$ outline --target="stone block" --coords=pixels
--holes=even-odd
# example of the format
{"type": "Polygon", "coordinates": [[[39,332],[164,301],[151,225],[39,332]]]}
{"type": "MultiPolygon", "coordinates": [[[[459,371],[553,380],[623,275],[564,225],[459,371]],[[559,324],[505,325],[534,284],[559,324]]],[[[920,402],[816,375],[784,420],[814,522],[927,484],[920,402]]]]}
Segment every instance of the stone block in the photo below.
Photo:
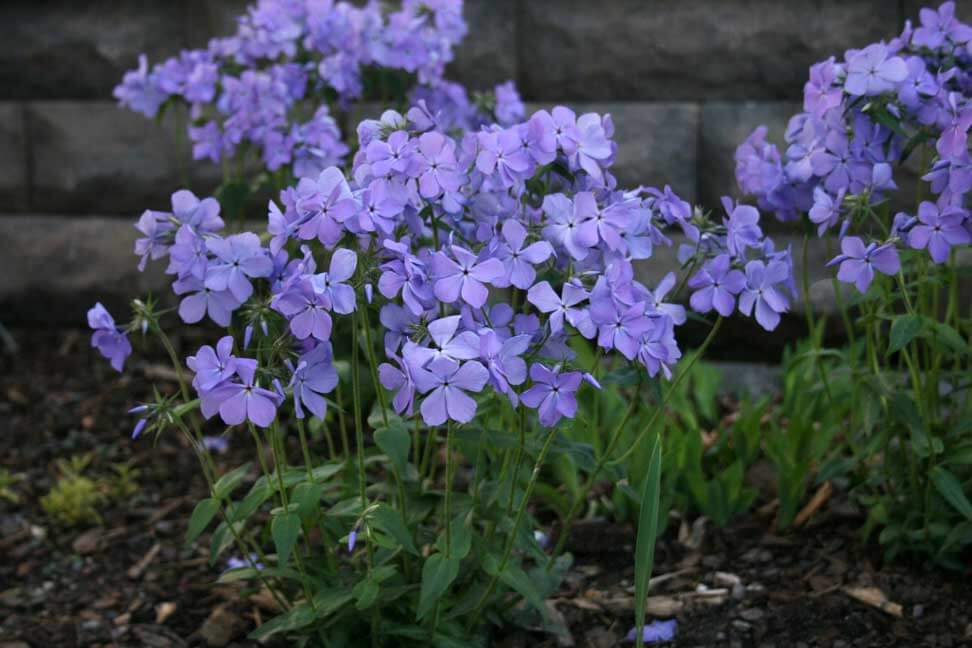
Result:
{"type": "Polygon", "coordinates": [[[12,102],[2,102],[0,106],[0,212],[26,211],[29,192],[27,171],[28,167],[27,160],[25,132],[25,110],[23,104],[12,102]]]}

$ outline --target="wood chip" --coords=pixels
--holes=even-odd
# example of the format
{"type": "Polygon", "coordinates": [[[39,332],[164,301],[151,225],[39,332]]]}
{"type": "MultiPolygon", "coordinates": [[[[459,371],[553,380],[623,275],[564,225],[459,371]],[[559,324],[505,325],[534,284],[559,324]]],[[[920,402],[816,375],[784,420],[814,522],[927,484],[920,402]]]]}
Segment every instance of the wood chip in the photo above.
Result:
{"type": "Polygon", "coordinates": [[[684,602],[672,596],[651,596],[646,598],[646,613],[652,616],[665,618],[672,617],[680,613],[684,607],[684,602]]]}
{"type": "Polygon", "coordinates": [[[903,618],[903,609],[900,604],[889,601],[883,591],[875,587],[845,587],[841,590],[854,599],[898,618],[903,618]]]}
{"type": "Polygon", "coordinates": [[[88,555],[97,551],[102,539],[102,531],[99,527],[87,531],[79,535],[72,543],[72,549],[77,553],[81,555],[88,555]]]}
{"type": "Polygon", "coordinates": [[[155,606],[156,618],[156,624],[161,625],[170,617],[174,614],[178,607],[175,602],[163,602],[155,606]]]}
{"type": "Polygon", "coordinates": [[[802,527],[829,499],[834,491],[830,481],[825,481],[817,490],[809,502],[802,508],[794,519],[793,524],[794,527],[802,527]]]}
{"type": "Polygon", "coordinates": [[[127,575],[129,578],[134,580],[139,578],[159,553],[161,549],[161,544],[156,542],[140,560],[127,571],[127,575]]]}

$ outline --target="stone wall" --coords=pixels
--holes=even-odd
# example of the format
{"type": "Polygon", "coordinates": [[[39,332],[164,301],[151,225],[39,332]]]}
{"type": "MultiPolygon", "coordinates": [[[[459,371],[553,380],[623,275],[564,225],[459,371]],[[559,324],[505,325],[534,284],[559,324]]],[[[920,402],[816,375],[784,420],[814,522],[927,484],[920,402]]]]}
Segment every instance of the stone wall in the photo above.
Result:
{"type": "MultiPolygon", "coordinates": [[[[712,206],[721,194],[734,192],[732,150],[757,125],[767,122],[778,137],[789,114],[797,109],[809,65],[831,54],[896,34],[905,17],[917,16],[918,3],[911,0],[465,0],[470,31],[449,74],[475,90],[513,77],[531,108],[563,102],[577,109],[612,113],[620,146],[617,174],[624,183],[669,184],[685,196],[712,206]]],[[[230,30],[233,19],[246,3],[241,0],[3,0],[0,12],[5,37],[0,42],[0,231],[0,319],[8,323],[79,322],[86,304],[97,293],[110,299],[160,284],[157,277],[136,275],[131,255],[132,221],[144,208],[166,208],[168,195],[187,177],[193,187],[211,186],[214,169],[200,164],[183,170],[174,152],[171,124],[159,125],[115,106],[110,91],[144,51],[153,62],[230,30]]]]}

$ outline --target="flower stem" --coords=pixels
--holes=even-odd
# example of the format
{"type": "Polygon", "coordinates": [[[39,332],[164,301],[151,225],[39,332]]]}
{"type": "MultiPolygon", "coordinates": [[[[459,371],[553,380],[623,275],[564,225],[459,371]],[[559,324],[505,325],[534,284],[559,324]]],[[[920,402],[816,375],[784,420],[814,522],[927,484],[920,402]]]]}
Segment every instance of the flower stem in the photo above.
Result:
{"type": "Polygon", "coordinates": [[[517,511],[510,534],[507,540],[501,560],[486,589],[479,600],[467,626],[469,628],[474,627],[478,621],[487,602],[494,592],[500,577],[509,562],[521,522],[526,508],[539,477],[540,472],[557,430],[557,427],[551,427],[546,437],[533,469],[528,485],[517,511]]]}

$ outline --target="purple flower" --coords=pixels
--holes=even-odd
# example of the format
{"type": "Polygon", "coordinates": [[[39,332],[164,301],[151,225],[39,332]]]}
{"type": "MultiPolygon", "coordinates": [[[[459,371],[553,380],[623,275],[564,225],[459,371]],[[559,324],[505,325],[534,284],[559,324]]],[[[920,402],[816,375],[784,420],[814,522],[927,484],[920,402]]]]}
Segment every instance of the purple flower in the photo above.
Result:
{"type": "Polygon", "coordinates": [[[174,292],[178,295],[194,293],[182,299],[179,306],[178,312],[183,322],[191,324],[201,321],[207,314],[213,322],[224,327],[229,326],[233,311],[240,306],[240,302],[227,290],[214,290],[204,285],[204,281],[190,275],[179,279],[173,283],[174,292]]]}
{"type": "Polygon", "coordinates": [[[429,392],[424,399],[420,409],[424,422],[428,425],[440,425],[451,419],[463,424],[472,420],[476,412],[476,402],[465,391],[480,392],[490,378],[489,373],[479,361],[468,361],[460,364],[448,358],[442,357],[433,360],[426,369],[420,369],[414,372],[415,383],[421,393],[429,392]]]}
{"type": "Polygon", "coordinates": [[[365,152],[366,158],[371,167],[372,172],[376,177],[383,177],[392,174],[404,175],[409,171],[414,155],[414,144],[410,139],[408,133],[403,130],[397,130],[389,135],[387,142],[375,139],[368,143],[365,152]]]}
{"type": "Polygon", "coordinates": [[[841,242],[842,253],[829,262],[828,267],[839,263],[838,279],[844,282],[855,284],[861,293],[865,293],[873,280],[875,269],[884,274],[889,275],[896,274],[900,269],[900,263],[896,248],[891,244],[880,244],[873,242],[866,246],[859,237],[847,236],[841,242]]]}
{"type": "Polygon", "coordinates": [[[276,417],[276,410],[281,398],[276,392],[261,387],[255,383],[255,377],[257,364],[253,359],[237,359],[236,373],[240,381],[224,383],[211,390],[201,391],[203,415],[208,419],[217,411],[226,425],[237,425],[247,421],[264,428],[268,427],[276,417]]]}
{"type": "Polygon", "coordinates": [[[859,96],[864,95],[871,96],[894,90],[895,84],[904,81],[908,74],[908,70],[904,60],[899,57],[893,56],[889,58],[887,46],[882,43],[876,43],[870,45],[862,50],[855,51],[847,57],[847,75],[844,83],[844,87],[848,94],[859,96]]]}
{"type": "Polygon", "coordinates": [[[530,368],[530,377],[535,384],[521,395],[521,401],[528,407],[538,410],[540,423],[547,427],[553,426],[563,417],[574,418],[577,408],[576,392],[582,380],[582,373],[577,371],[561,373],[558,366],[551,370],[539,363],[535,363],[530,368]]]}
{"type": "Polygon", "coordinates": [[[529,347],[533,336],[527,335],[518,335],[504,340],[493,330],[488,330],[480,335],[480,357],[489,372],[491,381],[497,392],[507,394],[515,407],[517,403],[517,396],[510,386],[516,386],[521,384],[526,380],[527,374],[526,362],[520,357],[529,347]]]}
{"type": "Polygon", "coordinates": [[[686,313],[685,309],[682,305],[666,303],[664,299],[675,286],[676,278],[674,272],[670,272],[659,282],[654,291],[647,291],[647,311],[649,315],[656,316],[658,315],[670,317],[674,325],[681,325],[685,323],[686,319],[686,313]]]}
{"type": "Polygon", "coordinates": [[[461,315],[455,315],[438,319],[429,323],[427,328],[432,346],[428,348],[416,347],[416,354],[419,364],[424,365],[432,359],[443,357],[456,361],[469,360],[479,357],[480,339],[475,332],[469,331],[457,332],[461,319],[461,315]]]}
{"type": "Polygon", "coordinates": [[[674,324],[671,318],[667,316],[649,318],[649,328],[641,337],[638,355],[639,360],[647,369],[649,376],[654,377],[660,370],[668,379],[672,376],[671,368],[682,356],[676,342],[674,332],[674,324]]]}
{"type": "Polygon", "coordinates": [[[225,454],[228,450],[229,446],[229,442],[227,438],[222,436],[217,436],[207,435],[202,438],[203,447],[212,452],[219,454],[225,454]]]}
{"type": "Polygon", "coordinates": [[[317,239],[326,246],[332,246],[340,240],[342,233],[342,224],[354,215],[357,207],[350,189],[344,176],[337,167],[329,167],[321,172],[316,181],[305,177],[298,183],[296,191],[297,196],[296,207],[301,217],[301,224],[298,230],[298,237],[303,240],[317,239]]]}
{"type": "Polygon", "coordinates": [[[725,196],[722,200],[723,206],[729,216],[728,220],[723,220],[727,230],[726,237],[727,247],[731,255],[735,257],[743,256],[746,248],[759,246],[762,232],[759,226],[759,211],[753,207],[746,205],[734,205],[731,199],[725,196]]]}
{"type": "Polygon", "coordinates": [[[330,261],[329,272],[315,274],[310,281],[315,292],[325,298],[326,303],[330,304],[330,309],[340,314],[350,314],[356,309],[356,298],[354,289],[344,282],[353,277],[357,263],[357,256],[353,251],[342,248],[334,250],[330,261]]]}
{"type": "Polygon", "coordinates": [[[588,192],[581,192],[576,195],[573,201],[563,194],[546,195],[543,202],[543,211],[547,218],[547,224],[543,230],[544,237],[561,246],[576,260],[583,260],[589,254],[589,249],[597,244],[598,238],[597,224],[593,217],[598,210],[593,194],[588,192]]]}
{"type": "Polygon", "coordinates": [[[645,316],[645,302],[638,302],[626,308],[616,308],[609,300],[598,300],[592,304],[590,312],[591,320],[598,325],[598,344],[602,347],[608,349],[617,349],[630,361],[638,354],[640,338],[648,329],[650,325],[648,320],[645,316]]]}
{"type": "Polygon", "coordinates": [[[298,418],[304,418],[303,406],[307,408],[317,418],[323,420],[326,413],[326,400],[323,395],[332,391],[338,385],[338,374],[333,362],[333,355],[330,342],[319,342],[312,350],[300,356],[289,385],[293,390],[293,396],[295,411],[298,418]]]}
{"type": "Polygon", "coordinates": [[[505,287],[512,285],[521,289],[530,289],[537,274],[532,266],[545,262],[553,253],[553,247],[546,241],[538,241],[524,247],[527,235],[527,230],[519,221],[511,219],[504,222],[502,228],[502,237],[504,241],[500,243],[497,253],[498,257],[503,263],[506,270],[504,275],[496,279],[493,283],[498,287],[505,287]]]}
{"type": "Polygon", "coordinates": [[[115,87],[113,94],[120,104],[134,111],[141,113],[150,119],[154,118],[167,98],[167,94],[158,87],[158,79],[155,73],[149,73],[147,57],[141,53],[138,68],[125,73],[122,83],[115,87]]]}
{"type": "Polygon", "coordinates": [[[967,213],[961,208],[948,206],[941,209],[932,202],[925,201],[920,204],[918,211],[918,222],[910,231],[907,237],[908,245],[915,249],[927,249],[934,262],[938,264],[943,263],[947,260],[952,246],[972,243],[972,236],[964,224],[967,213]]]}
{"type": "Polygon", "coordinates": [[[210,197],[200,200],[189,190],[179,190],[172,194],[171,203],[174,217],[183,224],[188,225],[201,232],[216,232],[223,229],[225,223],[220,216],[220,203],[214,198],[210,197]]]}
{"type": "Polygon", "coordinates": [[[459,172],[455,155],[455,144],[452,140],[437,132],[422,133],[419,139],[419,154],[413,175],[418,178],[420,194],[426,198],[435,198],[444,192],[453,193],[459,191],[463,175],[459,172]]]}
{"type": "Polygon", "coordinates": [[[433,292],[429,284],[425,264],[410,252],[406,238],[401,242],[385,240],[383,246],[398,257],[381,265],[382,273],[379,278],[378,287],[382,295],[392,300],[401,291],[403,301],[413,314],[420,315],[434,302],[433,292]]]}
{"type": "Polygon", "coordinates": [[[944,3],[936,10],[929,8],[921,8],[919,16],[922,25],[914,30],[912,41],[914,45],[926,47],[933,50],[941,47],[947,39],[957,44],[962,44],[972,40],[972,28],[960,22],[954,17],[955,3],[950,1],[944,3]]]}
{"type": "MultiPolygon", "coordinates": [[[[659,643],[673,641],[676,633],[677,623],[676,619],[664,620],[666,621],[657,620],[643,626],[642,631],[642,640],[646,643],[659,643]]],[[[637,640],[637,628],[632,628],[626,636],[626,641],[633,642],[637,640]]]]}
{"type": "Polygon", "coordinates": [[[166,272],[170,274],[175,274],[181,277],[192,276],[200,280],[205,279],[209,265],[208,250],[205,238],[189,225],[181,225],[176,233],[175,242],[169,250],[170,262],[166,272]]]}
{"type": "MultiPolygon", "coordinates": [[[[562,296],[558,296],[548,282],[544,281],[532,286],[527,295],[527,300],[543,313],[548,313],[551,332],[555,334],[563,329],[565,319],[573,326],[580,329],[591,320],[585,310],[574,307],[589,297],[587,292],[581,287],[571,283],[564,284],[562,291],[562,296]]],[[[593,334],[589,329],[587,337],[593,334]]]]}
{"type": "Polygon", "coordinates": [[[585,171],[599,184],[604,184],[604,176],[601,165],[614,154],[611,143],[605,132],[601,117],[594,113],[587,113],[578,118],[576,124],[576,140],[571,161],[585,171]]]}
{"type": "Polygon", "coordinates": [[[259,237],[250,231],[223,238],[215,237],[207,242],[207,249],[214,254],[216,259],[210,266],[205,278],[206,287],[215,291],[227,290],[240,302],[246,301],[252,294],[253,288],[248,278],[268,277],[273,272],[273,264],[265,249],[261,247],[259,237]]]}
{"type": "Polygon", "coordinates": [[[503,187],[509,188],[526,176],[531,168],[531,158],[521,149],[521,140],[518,130],[514,128],[500,131],[484,131],[477,134],[480,148],[476,161],[476,168],[485,175],[491,175],[495,172],[499,178],[503,187]]]}
{"type": "Polygon", "coordinates": [[[234,341],[232,336],[224,336],[217,344],[215,350],[210,345],[204,345],[197,351],[196,355],[187,357],[186,361],[188,366],[195,374],[192,384],[199,391],[209,390],[232,377],[236,372],[236,358],[232,353],[234,341]]]}
{"type": "Polygon", "coordinates": [[[327,311],[330,305],[324,296],[315,292],[309,280],[303,279],[297,281],[282,292],[277,294],[272,301],[272,306],[290,320],[290,330],[299,341],[312,337],[320,341],[325,341],[329,339],[332,327],[332,319],[327,311]]]}
{"type": "Polygon", "coordinates": [[[840,215],[840,210],[845,192],[844,187],[838,190],[836,197],[831,196],[828,192],[818,185],[814,190],[814,203],[808,214],[809,219],[818,225],[818,235],[822,236],[828,229],[836,225],[840,215]]]}
{"type": "Polygon", "coordinates": [[[91,346],[98,349],[102,356],[109,360],[112,367],[119,372],[123,370],[126,358],[131,354],[132,348],[126,334],[116,325],[114,319],[99,301],[87,313],[88,326],[94,331],[91,341],[91,346]]]}
{"type": "Polygon", "coordinates": [[[789,267],[781,261],[771,261],[768,265],[759,260],[749,261],[745,267],[746,279],[746,285],[739,297],[739,310],[748,316],[752,315],[754,310],[757,322],[766,330],[771,331],[777,327],[780,321],[780,313],[788,311],[789,305],[786,295],[776,289],[777,285],[786,282],[789,276],[789,267]]]}
{"type": "Polygon", "coordinates": [[[134,246],[135,254],[141,258],[138,266],[139,272],[144,270],[149,259],[156,260],[163,257],[169,253],[169,246],[171,242],[171,234],[174,227],[173,223],[169,221],[169,214],[150,210],[146,210],[139,219],[135,227],[146,236],[136,239],[134,246]]]}
{"type": "Polygon", "coordinates": [[[432,265],[435,281],[433,289],[436,297],[444,303],[455,303],[461,295],[463,301],[475,308],[482,308],[488,297],[488,290],[484,284],[502,277],[504,270],[502,262],[495,258],[478,259],[472,252],[453,244],[450,249],[455,257],[455,261],[440,250],[432,258],[432,265]]]}
{"type": "MultiPolygon", "coordinates": [[[[388,363],[383,363],[378,367],[380,383],[387,389],[396,392],[392,403],[396,413],[410,416],[413,410],[416,386],[413,377],[412,365],[404,358],[389,354],[389,356],[399,366],[396,367],[388,363]]],[[[404,347],[408,351],[417,346],[408,341],[404,347]]]]}
{"type": "Polygon", "coordinates": [[[730,268],[730,256],[722,254],[709,261],[688,280],[688,287],[694,290],[690,298],[690,305],[695,312],[704,313],[708,312],[714,308],[721,315],[726,317],[732,314],[735,307],[735,295],[742,291],[745,286],[745,276],[740,270],[730,268]]]}

